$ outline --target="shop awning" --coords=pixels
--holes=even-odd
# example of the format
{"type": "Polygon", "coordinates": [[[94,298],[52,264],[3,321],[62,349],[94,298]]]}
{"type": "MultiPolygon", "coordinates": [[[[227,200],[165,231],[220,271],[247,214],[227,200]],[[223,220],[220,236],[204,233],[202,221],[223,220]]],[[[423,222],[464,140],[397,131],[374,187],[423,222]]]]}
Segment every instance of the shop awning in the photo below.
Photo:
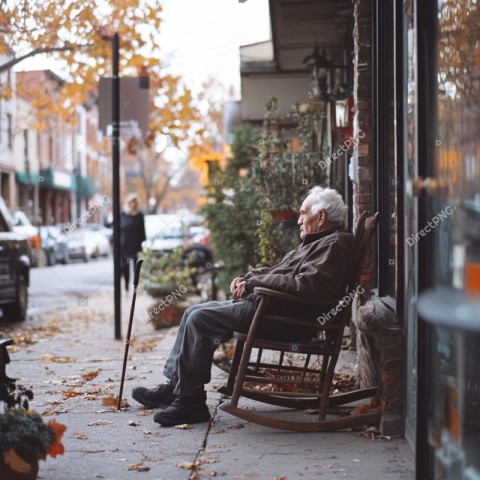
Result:
{"type": "Polygon", "coordinates": [[[16,180],[18,183],[25,184],[31,184],[29,185],[37,184],[39,181],[39,177],[38,173],[32,172],[21,172],[17,171],[16,173],[15,171],[16,180]]]}
{"type": "Polygon", "coordinates": [[[90,198],[95,194],[99,192],[99,188],[91,177],[86,176],[77,177],[77,187],[80,198],[90,198]]]}
{"type": "Polygon", "coordinates": [[[71,191],[75,191],[77,186],[75,176],[69,173],[56,170],[52,168],[48,168],[40,170],[39,183],[40,187],[46,187],[71,191]]]}

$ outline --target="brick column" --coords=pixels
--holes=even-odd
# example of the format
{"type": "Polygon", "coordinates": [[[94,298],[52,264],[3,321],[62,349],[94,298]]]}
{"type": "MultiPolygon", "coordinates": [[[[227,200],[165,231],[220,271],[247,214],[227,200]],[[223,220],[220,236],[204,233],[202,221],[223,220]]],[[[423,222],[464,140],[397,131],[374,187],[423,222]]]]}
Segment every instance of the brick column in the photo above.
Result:
{"type": "MultiPolygon", "coordinates": [[[[404,385],[404,369],[403,336],[394,312],[385,307],[380,298],[373,296],[370,300],[366,294],[361,298],[357,298],[352,309],[352,341],[357,351],[357,379],[360,387],[378,386],[382,411],[381,430],[386,435],[403,435],[404,385]]],[[[356,173],[356,181],[353,188],[353,204],[354,224],[363,211],[372,212],[374,193],[373,133],[372,102],[372,26],[373,16],[371,0],[354,0],[354,99],[356,107],[354,121],[354,136],[358,139],[356,173]]],[[[362,273],[361,282],[367,292],[373,285],[373,276],[374,260],[372,247],[370,261],[362,273]]]]}

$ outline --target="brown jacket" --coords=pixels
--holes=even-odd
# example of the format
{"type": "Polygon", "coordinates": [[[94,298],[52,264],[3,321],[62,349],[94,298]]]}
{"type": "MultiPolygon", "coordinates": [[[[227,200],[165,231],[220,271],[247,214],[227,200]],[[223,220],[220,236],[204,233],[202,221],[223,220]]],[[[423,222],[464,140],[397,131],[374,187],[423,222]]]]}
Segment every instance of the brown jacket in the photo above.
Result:
{"type": "MultiPolygon", "coordinates": [[[[273,267],[266,267],[253,270],[244,276],[246,283],[246,299],[250,301],[257,301],[259,296],[252,292],[255,287],[266,287],[278,291],[298,296],[314,304],[332,298],[338,298],[344,295],[346,286],[354,266],[356,252],[353,234],[337,229],[332,229],[327,231],[307,235],[300,245],[286,254],[282,261],[273,267]]],[[[318,312],[324,309],[316,309],[305,306],[301,308],[305,312],[318,312]]]]}

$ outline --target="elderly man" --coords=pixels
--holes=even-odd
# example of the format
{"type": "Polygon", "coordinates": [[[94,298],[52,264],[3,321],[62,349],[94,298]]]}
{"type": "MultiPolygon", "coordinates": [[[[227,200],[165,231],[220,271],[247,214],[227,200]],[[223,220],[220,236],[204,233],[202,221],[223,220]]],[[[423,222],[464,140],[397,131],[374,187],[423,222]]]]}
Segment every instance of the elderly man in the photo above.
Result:
{"type": "MultiPolygon", "coordinates": [[[[329,188],[313,187],[301,206],[299,220],[301,244],[290,252],[275,266],[256,269],[232,281],[230,287],[234,299],[221,302],[210,302],[190,307],[183,316],[172,351],[163,372],[170,382],[151,389],[140,387],[133,389],[132,397],[146,407],[165,407],[154,415],[154,421],[164,426],[171,426],[180,424],[206,422],[211,418],[206,402],[205,384],[209,383],[213,354],[217,346],[231,338],[234,331],[247,332],[253,319],[258,303],[258,297],[253,291],[256,286],[265,287],[297,296],[315,303],[329,298],[342,297],[355,257],[355,247],[353,235],[342,230],[346,208],[341,197],[335,190],[329,188]]],[[[294,342],[304,340],[313,334],[314,329],[300,329],[274,323],[262,323],[259,333],[265,338],[294,342]]],[[[272,300],[271,310],[285,313],[291,311],[306,318],[314,318],[332,307],[300,306],[272,300]]]]}

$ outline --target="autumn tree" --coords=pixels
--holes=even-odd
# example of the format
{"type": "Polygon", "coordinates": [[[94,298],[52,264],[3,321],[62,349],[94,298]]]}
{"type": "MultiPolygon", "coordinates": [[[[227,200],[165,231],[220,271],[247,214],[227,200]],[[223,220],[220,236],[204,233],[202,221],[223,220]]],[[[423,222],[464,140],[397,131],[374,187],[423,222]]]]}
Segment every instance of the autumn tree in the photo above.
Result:
{"type": "MultiPolygon", "coordinates": [[[[33,0],[22,2],[0,0],[0,73],[9,69],[28,59],[42,54],[59,61],[64,71],[65,83],[54,99],[43,85],[17,85],[21,94],[34,99],[33,105],[39,111],[37,128],[44,128],[49,116],[58,116],[68,121],[75,122],[75,108],[95,95],[99,77],[111,75],[112,37],[117,31],[120,39],[120,71],[122,76],[145,74],[150,76],[151,106],[149,135],[143,140],[127,140],[129,152],[138,156],[139,163],[144,163],[149,167],[139,171],[144,186],[151,197],[160,200],[164,196],[173,172],[162,173],[168,165],[163,162],[158,147],[158,136],[167,137],[170,144],[184,151],[187,159],[191,150],[202,149],[201,144],[205,141],[205,119],[196,107],[192,93],[183,83],[180,77],[165,74],[161,58],[159,34],[162,9],[159,0],[73,0],[69,1],[47,0],[33,0]],[[156,167],[159,175],[150,175],[156,167]],[[158,178],[158,185],[152,184],[154,178],[158,178]]],[[[5,88],[0,94],[6,96],[10,94],[5,88]]]]}

